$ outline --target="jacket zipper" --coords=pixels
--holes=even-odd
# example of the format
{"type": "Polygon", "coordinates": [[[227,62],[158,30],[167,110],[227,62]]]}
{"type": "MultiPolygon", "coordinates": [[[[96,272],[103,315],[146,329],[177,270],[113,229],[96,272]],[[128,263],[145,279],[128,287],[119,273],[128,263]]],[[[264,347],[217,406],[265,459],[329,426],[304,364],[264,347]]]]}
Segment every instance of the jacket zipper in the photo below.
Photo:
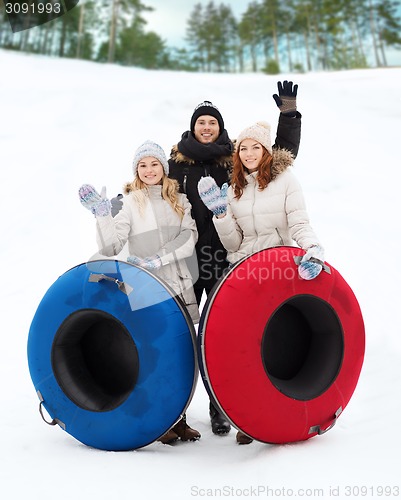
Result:
{"type": "Polygon", "coordinates": [[[256,194],[255,196],[256,188],[256,184],[255,182],[254,189],[252,205],[252,214],[253,228],[255,235],[254,244],[253,242],[252,248],[252,252],[254,252],[255,246],[257,242],[257,235],[255,218],[255,214],[254,210],[255,202],[256,194]]]}
{"type": "Polygon", "coordinates": [[[279,238],[280,242],[281,245],[284,246],[284,242],[277,227],[275,229],[279,238]]]}

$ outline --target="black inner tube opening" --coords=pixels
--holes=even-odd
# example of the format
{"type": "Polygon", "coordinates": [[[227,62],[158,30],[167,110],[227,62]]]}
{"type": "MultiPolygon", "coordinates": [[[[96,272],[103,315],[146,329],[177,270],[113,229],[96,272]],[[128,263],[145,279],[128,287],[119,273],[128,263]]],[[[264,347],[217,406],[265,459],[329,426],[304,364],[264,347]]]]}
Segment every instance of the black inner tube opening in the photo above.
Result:
{"type": "Polygon", "coordinates": [[[52,350],[52,365],[55,377],[63,392],[77,405],[86,410],[101,412],[113,410],[125,401],[133,390],[137,380],[139,368],[139,360],[136,346],[130,334],[124,325],[115,317],[103,311],[91,309],[84,309],[75,312],[66,318],[58,330],[53,341],[52,350]]]}
{"type": "Polygon", "coordinates": [[[289,397],[299,400],[309,400],[318,396],[327,390],[338,375],[342,363],[344,346],[342,327],[337,315],[331,305],[319,298],[311,295],[294,296],[281,305],[273,314],[266,325],[262,341],[261,351],[262,359],[266,373],[271,381],[278,390],[289,397]]]}

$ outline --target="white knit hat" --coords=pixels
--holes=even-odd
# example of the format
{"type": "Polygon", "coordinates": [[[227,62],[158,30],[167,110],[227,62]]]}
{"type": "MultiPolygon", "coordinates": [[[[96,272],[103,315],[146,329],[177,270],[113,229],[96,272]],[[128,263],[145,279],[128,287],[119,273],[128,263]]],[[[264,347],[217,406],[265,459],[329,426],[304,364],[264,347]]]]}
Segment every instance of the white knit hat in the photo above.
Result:
{"type": "Polygon", "coordinates": [[[261,144],[272,154],[271,134],[270,133],[271,127],[267,122],[261,121],[245,129],[241,132],[237,138],[236,143],[237,149],[243,140],[248,139],[253,139],[261,144]]]}
{"type": "Polygon", "coordinates": [[[156,143],[152,141],[148,140],[143,143],[136,151],[133,161],[133,168],[134,176],[138,175],[137,174],[137,170],[138,164],[143,158],[148,157],[153,157],[160,161],[164,169],[164,173],[168,176],[169,172],[169,165],[164,150],[156,143]]]}

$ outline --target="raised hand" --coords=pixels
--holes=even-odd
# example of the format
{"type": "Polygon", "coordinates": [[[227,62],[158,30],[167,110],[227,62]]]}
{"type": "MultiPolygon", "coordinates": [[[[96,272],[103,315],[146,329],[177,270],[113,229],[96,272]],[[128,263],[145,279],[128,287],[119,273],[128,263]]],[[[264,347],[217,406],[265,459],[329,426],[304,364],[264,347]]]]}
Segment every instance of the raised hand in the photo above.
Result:
{"type": "Polygon", "coordinates": [[[283,83],[279,82],[277,83],[278,89],[278,94],[274,94],[273,97],[277,105],[282,113],[287,116],[295,116],[297,109],[296,101],[298,86],[297,84],[294,85],[292,81],[285,80],[283,83]]]}
{"type": "Polygon", "coordinates": [[[95,216],[101,216],[101,217],[109,215],[111,212],[111,205],[110,201],[106,198],[106,189],[107,188],[103,187],[100,195],[93,186],[89,184],[85,184],[80,187],[78,194],[81,204],[87,209],[91,211],[95,216]]]}
{"type": "Polygon", "coordinates": [[[227,194],[228,184],[224,183],[220,189],[217,184],[214,178],[208,176],[206,177],[202,177],[198,183],[198,191],[201,199],[208,209],[212,211],[214,215],[219,216],[224,215],[227,210],[227,194]]]}
{"type": "Polygon", "coordinates": [[[122,209],[123,203],[122,198],[123,200],[123,195],[121,194],[119,194],[115,197],[114,197],[110,200],[111,204],[111,211],[112,217],[115,217],[120,211],[122,209]]]}

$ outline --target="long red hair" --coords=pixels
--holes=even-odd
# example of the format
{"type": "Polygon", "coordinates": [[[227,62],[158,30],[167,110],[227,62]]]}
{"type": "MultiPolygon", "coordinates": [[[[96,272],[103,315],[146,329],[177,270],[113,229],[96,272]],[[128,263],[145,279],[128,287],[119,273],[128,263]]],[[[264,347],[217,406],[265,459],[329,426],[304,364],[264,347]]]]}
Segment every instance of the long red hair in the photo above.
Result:
{"type": "MultiPolygon", "coordinates": [[[[231,185],[234,191],[235,196],[238,200],[242,195],[247,182],[245,178],[247,174],[247,172],[240,159],[239,152],[239,144],[233,156],[233,172],[231,181],[231,185]]],[[[258,167],[256,179],[260,190],[265,189],[271,180],[271,170],[273,161],[273,157],[263,145],[263,154],[258,167]]]]}

